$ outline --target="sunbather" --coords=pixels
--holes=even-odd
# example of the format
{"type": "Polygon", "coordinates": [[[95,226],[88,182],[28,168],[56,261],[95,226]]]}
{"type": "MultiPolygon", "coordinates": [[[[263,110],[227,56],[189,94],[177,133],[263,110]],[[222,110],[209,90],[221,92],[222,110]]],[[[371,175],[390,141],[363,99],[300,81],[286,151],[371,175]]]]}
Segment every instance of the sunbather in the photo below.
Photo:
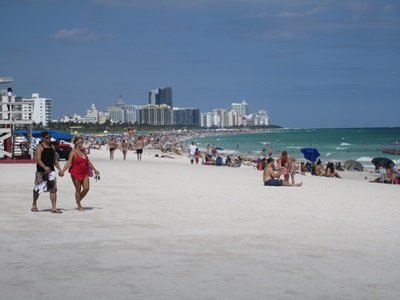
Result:
{"type": "Polygon", "coordinates": [[[274,159],[270,157],[267,160],[267,165],[264,170],[263,175],[263,182],[265,186],[296,186],[298,187],[302,185],[302,182],[296,183],[298,184],[293,184],[289,183],[289,181],[280,180],[279,177],[283,174],[282,171],[274,171],[274,159]]]}
{"type": "Polygon", "coordinates": [[[326,172],[325,176],[329,177],[333,177],[342,178],[335,169],[335,167],[333,163],[331,162],[330,161],[327,165],[325,172],[326,172]]]}
{"type": "Polygon", "coordinates": [[[319,176],[325,176],[326,174],[326,172],[322,163],[320,159],[319,159],[316,164],[316,175],[319,176]]]}

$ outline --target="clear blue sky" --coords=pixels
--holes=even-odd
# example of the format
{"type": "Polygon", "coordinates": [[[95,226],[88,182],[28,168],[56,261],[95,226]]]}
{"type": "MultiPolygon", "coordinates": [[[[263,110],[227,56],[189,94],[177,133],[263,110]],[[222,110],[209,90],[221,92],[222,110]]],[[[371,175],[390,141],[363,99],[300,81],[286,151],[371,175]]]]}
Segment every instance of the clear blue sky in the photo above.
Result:
{"type": "Polygon", "coordinates": [[[127,104],[146,104],[148,91],[158,87],[169,86],[173,88],[174,107],[199,107],[202,113],[217,108],[229,108],[232,102],[248,101],[251,112],[266,108],[274,124],[290,127],[337,127],[400,126],[400,1],[380,0],[197,0],[72,0],[68,1],[48,0],[11,0],[2,2],[0,56],[0,76],[12,76],[14,94],[26,96],[34,92],[54,100],[54,117],[72,113],[84,114],[93,102],[101,110],[114,103],[120,94],[127,104]]]}

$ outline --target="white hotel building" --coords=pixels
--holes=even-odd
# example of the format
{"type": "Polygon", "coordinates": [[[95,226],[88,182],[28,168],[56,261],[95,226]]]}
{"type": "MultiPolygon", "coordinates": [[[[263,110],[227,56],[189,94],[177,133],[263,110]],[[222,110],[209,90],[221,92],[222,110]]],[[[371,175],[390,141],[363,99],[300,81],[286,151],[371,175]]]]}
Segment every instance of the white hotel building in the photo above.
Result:
{"type": "Polygon", "coordinates": [[[26,121],[31,120],[37,124],[42,123],[43,126],[45,126],[52,121],[52,99],[40,97],[38,93],[33,93],[31,97],[15,97],[15,102],[21,102],[15,105],[17,107],[14,109],[20,112],[15,116],[19,120],[24,120],[26,121]]]}
{"type": "Polygon", "coordinates": [[[269,118],[267,112],[264,110],[259,111],[257,114],[249,114],[249,108],[247,103],[244,99],[241,103],[232,103],[231,109],[215,109],[211,112],[203,113],[200,114],[201,122],[201,127],[207,127],[205,128],[215,127],[219,127],[223,128],[225,127],[248,126],[265,126],[269,125],[269,118]]]}

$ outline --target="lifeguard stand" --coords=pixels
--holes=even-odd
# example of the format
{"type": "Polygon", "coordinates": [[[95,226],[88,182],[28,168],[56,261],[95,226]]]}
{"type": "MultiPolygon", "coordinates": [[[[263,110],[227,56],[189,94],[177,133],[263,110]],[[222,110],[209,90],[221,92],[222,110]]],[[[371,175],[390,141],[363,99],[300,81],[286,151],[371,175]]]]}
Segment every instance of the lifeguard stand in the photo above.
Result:
{"type": "MultiPolygon", "coordinates": [[[[0,98],[0,140],[3,144],[3,147],[0,147],[0,163],[33,163],[32,134],[32,120],[23,120],[16,116],[22,113],[15,107],[21,107],[22,102],[15,102],[14,95],[9,100],[6,91],[1,91],[0,98]],[[16,141],[16,129],[24,129],[28,131],[28,140],[27,144],[21,144],[16,141]]],[[[8,83],[12,83],[14,79],[7,77],[0,77],[0,84],[8,83]]]]}

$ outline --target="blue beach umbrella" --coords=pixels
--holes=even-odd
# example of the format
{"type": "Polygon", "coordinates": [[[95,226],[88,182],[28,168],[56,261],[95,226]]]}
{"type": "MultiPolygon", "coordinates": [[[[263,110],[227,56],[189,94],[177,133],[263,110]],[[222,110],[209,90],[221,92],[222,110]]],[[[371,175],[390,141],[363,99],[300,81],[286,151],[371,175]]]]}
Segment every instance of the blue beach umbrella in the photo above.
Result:
{"type": "Polygon", "coordinates": [[[316,148],[302,148],[301,151],[304,155],[304,158],[312,162],[315,162],[320,155],[320,154],[316,148]]]}

